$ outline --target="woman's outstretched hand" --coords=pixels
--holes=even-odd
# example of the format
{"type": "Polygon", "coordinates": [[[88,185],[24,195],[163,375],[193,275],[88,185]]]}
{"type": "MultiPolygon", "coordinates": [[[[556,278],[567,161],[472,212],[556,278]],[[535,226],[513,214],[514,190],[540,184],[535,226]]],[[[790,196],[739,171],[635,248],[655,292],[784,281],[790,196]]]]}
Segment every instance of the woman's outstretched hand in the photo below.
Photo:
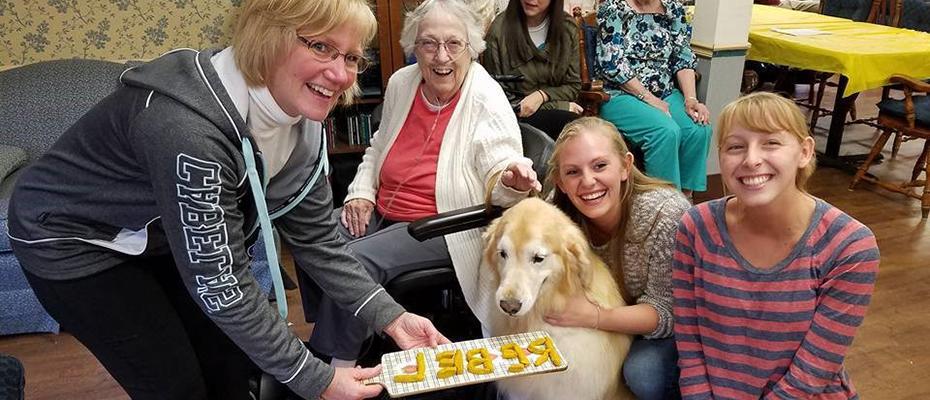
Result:
{"type": "Polygon", "coordinates": [[[532,190],[539,192],[542,190],[542,186],[538,180],[537,175],[531,166],[518,162],[513,162],[503,172],[500,179],[502,184],[517,191],[524,192],[532,190]]]}
{"type": "Polygon", "coordinates": [[[437,330],[430,320],[412,313],[404,312],[403,314],[387,325],[384,329],[384,333],[390,336],[401,349],[406,349],[422,347],[436,347],[437,345],[449,343],[451,342],[437,330]]]}

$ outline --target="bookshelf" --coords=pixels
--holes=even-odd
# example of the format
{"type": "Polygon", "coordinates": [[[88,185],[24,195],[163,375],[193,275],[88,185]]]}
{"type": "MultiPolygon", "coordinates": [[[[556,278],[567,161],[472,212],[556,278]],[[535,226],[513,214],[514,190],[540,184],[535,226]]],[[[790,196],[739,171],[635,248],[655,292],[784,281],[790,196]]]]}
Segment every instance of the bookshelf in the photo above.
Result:
{"type": "Polygon", "coordinates": [[[377,17],[378,27],[377,37],[372,43],[368,55],[376,63],[358,77],[359,85],[362,89],[362,95],[353,105],[336,107],[324,123],[324,129],[329,144],[328,151],[333,172],[330,178],[333,190],[334,206],[340,207],[348,185],[354,177],[357,166],[361,161],[362,155],[367,147],[366,134],[368,140],[376,130],[380,113],[379,109],[388,80],[393,73],[406,65],[406,59],[399,42],[405,14],[415,8],[423,0],[370,0],[371,7],[377,17]],[[361,135],[356,137],[353,133],[361,135]]]}
{"type": "Polygon", "coordinates": [[[380,117],[380,98],[363,102],[359,102],[350,106],[345,106],[335,109],[323,122],[323,130],[329,145],[328,150],[330,154],[339,154],[361,152],[369,145],[372,134],[376,131],[380,117]]]}
{"type": "Polygon", "coordinates": [[[368,52],[368,56],[376,63],[357,78],[362,94],[352,106],[335,108],[324,123],[324,127],[329,145],[329,153],[333,155],[359,153],[364,152],[371,134],[377,130],[377,121],[370,118],[376,108],[383,100],[383,93],[389,78],[394,72],[405,65],[403,50],[398,43],[405,13],[415,7],[422,0],[369,0],[377,19],[379,31],[368,52]]]}

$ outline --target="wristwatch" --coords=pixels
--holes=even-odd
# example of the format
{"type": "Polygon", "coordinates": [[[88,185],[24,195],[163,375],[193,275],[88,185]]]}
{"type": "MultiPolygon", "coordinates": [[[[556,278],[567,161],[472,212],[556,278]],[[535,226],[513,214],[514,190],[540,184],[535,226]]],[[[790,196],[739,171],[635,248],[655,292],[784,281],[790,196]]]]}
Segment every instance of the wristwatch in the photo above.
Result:
{"type": "Polygon", "coordinates": [[[636,94],[637,99],[643,102],[647,92],[648,91],[644,90],[636,94]]]}

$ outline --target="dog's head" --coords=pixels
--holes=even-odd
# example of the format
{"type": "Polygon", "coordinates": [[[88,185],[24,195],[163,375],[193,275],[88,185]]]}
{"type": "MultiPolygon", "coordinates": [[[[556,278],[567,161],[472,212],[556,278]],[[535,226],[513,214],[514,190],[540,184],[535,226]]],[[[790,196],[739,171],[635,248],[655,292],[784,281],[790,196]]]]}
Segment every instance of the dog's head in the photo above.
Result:
{"type": "Polygon", "coordinates": [[[568,296],[584,289],[591,280],[592,259],[589,255],[588,243],[580,229],[562,212],[554,206],[537,198],[528,198],[507,210],[502,216],[491,223],[484,235],[485,244],[483,258],[484,264],[490,267],[496,275],[499,283],[496,298],[500,311],[511,316],[523,316],[536,305],[549,304],[555,295],[568,296]]]}

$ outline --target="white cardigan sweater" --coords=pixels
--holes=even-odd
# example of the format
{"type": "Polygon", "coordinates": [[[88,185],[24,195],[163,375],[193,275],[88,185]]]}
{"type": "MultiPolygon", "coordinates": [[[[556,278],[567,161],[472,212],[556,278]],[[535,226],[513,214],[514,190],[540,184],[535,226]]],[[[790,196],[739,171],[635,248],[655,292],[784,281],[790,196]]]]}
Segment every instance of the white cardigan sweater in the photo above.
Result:
{"type": "MultiPolygon", "coordinates": [[[[461,89],[461,96],[447,126],[440,149],[437,167],[435,192],[437,211],[441,213],[480,204],[485,201],[486,182],[514,161],[532,165],[532,161],[522,156],[522,142],[517,120],[499,84],[476,62],[472,62],[461,89]]],[[[419,66],[411,65],[398,70],[390,79],[386,91],[381,122],[378,132],[374,134],[353,181],[349,186],[346,201],[357,198],[365,199],[374,203],[379,183],[380,169],[383,162],[407,118],[422,79],[419,66]]],[[[502,313],[497,312],[494,299],[497,283],[492,274],[479,272],[482,249],[481,233],[478,228],[445,236],[450,255],[466,300],[474,313],[486,328],[496,319],[502,317],[502,313]]],[[[519,192],[503,186],[498,179],[492,190],[491,202],[495,204],[509,206],[527,196],[527,192],[519,192]]]]}

